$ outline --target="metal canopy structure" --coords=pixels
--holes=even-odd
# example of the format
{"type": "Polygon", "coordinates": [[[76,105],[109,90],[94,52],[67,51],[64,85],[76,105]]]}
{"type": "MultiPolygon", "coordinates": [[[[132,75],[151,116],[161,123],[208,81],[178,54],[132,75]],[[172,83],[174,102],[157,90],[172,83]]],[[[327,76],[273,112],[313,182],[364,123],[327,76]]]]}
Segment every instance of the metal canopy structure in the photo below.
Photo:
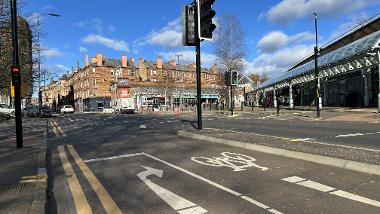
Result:
{"type": "Polygon", "coordinates": [[[254,81],[253,83],[253,80],[248,77],[249,76],[243,75],[240,79],[238,83],[239,86],[243,86],[250,85],[253,87],[256,85],[254,81]]]}
{"type": "MultiPolygon", "coordinates": [[[[168,89],[157,87],[141,87],[132,89],[133,90],[135,95],[139,95],[149,97],[159,97],[164,95],[166,89],[166,93],[167,93],[175,97],[180,97],[187,98],[185,97],[192,98],[196,98],[196,89],[190,88],[166,88],[168,89]]],[[[202,98],[219,98],[220,94],[218,89],[202,89],[202,98]]]]}
{"type": "MultiPolygon", "coordinates": [[[[318,58],[319,68],[320,72],[318,78],[324,78],[367,68],[375,66],[379,64],[380,52],[380,30],[362,38],[324,55],[318,58]]],[[[266,91],[274,88],[282,88],[291,85],[303,83],[315,80],[314,71],[314,60],[292,69],[282,75],[281,76],[267,81],[258,86],[255,90],[262,90],[266,91]]]]}

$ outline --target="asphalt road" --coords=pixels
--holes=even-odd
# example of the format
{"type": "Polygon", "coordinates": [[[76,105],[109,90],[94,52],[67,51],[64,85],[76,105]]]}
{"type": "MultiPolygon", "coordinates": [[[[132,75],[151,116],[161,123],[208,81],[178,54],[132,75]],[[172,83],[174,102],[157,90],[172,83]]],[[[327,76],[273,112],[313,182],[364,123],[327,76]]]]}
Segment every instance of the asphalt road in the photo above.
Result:
{"type": "MultiPolygon", "coordinates": [[[[81,213],[91,212],[96,213],[161,213],[165,214],[176,213],[215,213],[219,214],[250,213],[380,213],[380,177],[327,166],[220,145],[177,137],[176,132],[180,129],[192,129],[196,124],[191,117],[126,115],[79,114],[55,118],[50,123],[49,143],[51,164],[49,170],[52,193],[49,208],[50,213],[81,213]]],[[[216,127],[223,124],[233,128],[251,130],[255,123],[208,117],[203,124],[207,127],[216,127]]],[[[281,127],[290,128],[285,122],[267,133],[278,135],[289,131],[273,132],[281,127]]],[[[312,136],[296,130],[294,137],[306,136],[311,137],[323,136],[321,131],[312,136]]],[[[330,136],[347,132],[343,126],[330,133],[324,133],[330,136]]],[[[261,121],[261,130],[266,133],[270,121],[261,121]]],[[[305,127],[300,124],[294,124],[294,129],[305,127]]],[[[326,123],[317,127],[323,127],[328,131],[326,123]]]]}
{"type": "Polygon", "coordinates": [[[380,151],[380,124],[357,122],[332,122],[322,121],[284,120],[278,120],[271,118],[267,118],[263,119],[262,115],[258,114],[246,114],[246,115],[234,118],[229,118],[213,116],[204,119],[204,128],[214,128],[253,133],[281,137],[307,139],[332,144],[366,148],[372,149],[380,151]]]}

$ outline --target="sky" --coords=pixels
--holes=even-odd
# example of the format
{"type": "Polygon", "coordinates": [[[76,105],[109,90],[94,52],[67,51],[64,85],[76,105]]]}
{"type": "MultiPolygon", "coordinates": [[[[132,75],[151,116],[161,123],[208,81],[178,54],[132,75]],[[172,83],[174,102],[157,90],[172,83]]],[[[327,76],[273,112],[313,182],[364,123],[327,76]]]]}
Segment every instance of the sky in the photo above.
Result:
{"type": "MultiPolygon", "coordinates": [[[[46,36],[42,39],[47,50],[44,54],[45,58],[45,66],[53,78],[57,78],[79,62],[83,67],[85,54],[89,53],[89,57],[94,56],[99,50],[107,58],[121,59],[122,53],[126,53],[128,58],[133,57],[137,60],[140,56],[147,60],[155,60],[158,56],[165,60],[177,59],[176,54],[181,54],[180,63],[191,63],[195,61],[194,47],[182,47],[182,31],[181,10],[183,5],[191,3],[190,0],[148,0],[144,1],[126,0],[66,0],[62,1],[50,0],[24,0],[28,2],[22,13],[35,19],[39,18],[42,24],[42,29],[46,36]],[[61,17],[54,17],[43,15],[49,13],[58,13],[61,17]]],[[[319,46],[323,45],[345,32],[362,17],[370,17],[380,13],[380,1],[376,0],[216,0],[213,6],[217,14],[215,19],[219,22],[223,22],[219,17],[223,12],[237,17],[245,33],[248,51],[243,72],[248,74],[253,73],[266,74],[271,77],[279,76],[293,65],[312,53],[315,43],[314,20],[314,12],[318,13],[319,46]]],[[[202,45],[202,65],[208,67],[215,62],[213,42],[204,41],[202,45]]]]}

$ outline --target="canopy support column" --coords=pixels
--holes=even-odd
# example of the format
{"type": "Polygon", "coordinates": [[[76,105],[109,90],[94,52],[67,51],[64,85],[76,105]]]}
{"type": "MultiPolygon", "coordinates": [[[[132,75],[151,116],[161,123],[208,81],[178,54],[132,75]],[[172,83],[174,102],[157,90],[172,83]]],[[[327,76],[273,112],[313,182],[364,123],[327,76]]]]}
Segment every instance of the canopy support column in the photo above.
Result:
{"type": "Polygon", "coordinates": [[[289,108],[292,109],[294,108],[293,93],[293,86],[291,83],[289,86],[289,108]]]}
{"type": "Polygon", "coordinates": [[[274,101],[273,99],[274,107],[276,108],[278,104],[277,103],[277,99],[276,88],[274,88],[273,91],[273,97],[274,101]]]}
{"type": "MultiPolygon", "coordinates": [[[[318,101],[319,108],[321,111],[323,106],[322,101],[322,96],[325,96],[321,94],[320,91],[319,89],[319,94],[318,101]]],[[[318,83],[318,87],[320,90],[321,86],[321,80],[322,79],[318,78],[318,82],[317,85],[318,83]]]]}
{"type": "Polygon", "coordinates": [[[369,105],[369,100],[368,85],[368,71],[367,73],[364,69],[362,72],[362,73],[364,84],[364,107],[368,107],[369,105]]]}
{"type": "MultiPolygon", "coordinates": [[[[378,77],[379,81],[378,82],[379,86],[378,89],[379,87],[378,96],[378,113],[380,113],[380,63],[378,65],[378,77]]],[[[380,53],[378,53],[379,61],[380,62],[380,53]]]]}

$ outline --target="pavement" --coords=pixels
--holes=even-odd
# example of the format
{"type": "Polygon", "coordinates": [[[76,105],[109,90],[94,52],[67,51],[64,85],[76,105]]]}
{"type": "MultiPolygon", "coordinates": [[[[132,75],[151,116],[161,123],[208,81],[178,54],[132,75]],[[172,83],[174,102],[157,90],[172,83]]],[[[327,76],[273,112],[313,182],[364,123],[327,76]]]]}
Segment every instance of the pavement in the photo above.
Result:
{"type": "MultiPolygon", "coordinates": [[[[49,148],[51,152],[49,172],[50,190],[49,213],[229,213],[380,213],[380,176],[310,162],[301,160],[263,153],[226,145],[222,145],[176,136],[179,130],[193,131],[196,124],[194,116],[190,115],[179,116],[173,115],[125,115],[84,114],[80,115],[69,115],[49,120],[49,148]]],[[[378,146],[375,134],[366,136],[358,136],[347,135],[353,131],[359,132],[380,131],[378,125],[319,121],[286,121],[269,119],[258,119],[254,114],[247,119],[229,118],[219,115],[205,113],[204,128],[220,129],[232,136],[227,130],[238,129],[242,132],[262,134],[264,138],[257,139],[275,144],[279,139],[271,136],[293,139],[306,138],[331,137],[324,143],[333,145],[341,143],[355,147],[360,145],[367,149],[377,150],[378,146]],[[359,137],[366,137],[367,142],[355,144],[359,137]],[[336,140],[334,137],[345,133],[346,137],[336,140]]]]}
{"type": "MultiPolygon", "coordinates": [[[[258,115],[258,119],[288,120],[315,121],[324,121],[343,122],[376,123],[380,123],[380,115],[377,111],[377,109],[371,108],[361,108],[363,109],[352,108],[324,107],[321,111],[321,117],[317,119],[315,109],[308,107],[301,107],[297,109],[290,109],[281,107],[279,116],[276,108],[268,108],[264,109],[259,107],[253,107],[253,111],[251,107],[244,107],[242,112],[240,108],[236,108],[235,114],[241,118],[245,118],[250,115],[258,115]]],[[[228,111],[205,111],[212,114],[229,116],[231,113],[228,111]]]]}
{"type": "Polygon", "coordinates": [[[10,213],[14,214],[23,213],[44,213],[46,208],[46,194],[47,186],[46,163],[45,159],[46,153],[46,120],[31,118],[26,118],[23,120],[24,142],[24,148],[20,149],[16,149],[16,140],[14,130],[14,120],[4,121],[0,123],[0,206],[0,213],[10,213]]]}

